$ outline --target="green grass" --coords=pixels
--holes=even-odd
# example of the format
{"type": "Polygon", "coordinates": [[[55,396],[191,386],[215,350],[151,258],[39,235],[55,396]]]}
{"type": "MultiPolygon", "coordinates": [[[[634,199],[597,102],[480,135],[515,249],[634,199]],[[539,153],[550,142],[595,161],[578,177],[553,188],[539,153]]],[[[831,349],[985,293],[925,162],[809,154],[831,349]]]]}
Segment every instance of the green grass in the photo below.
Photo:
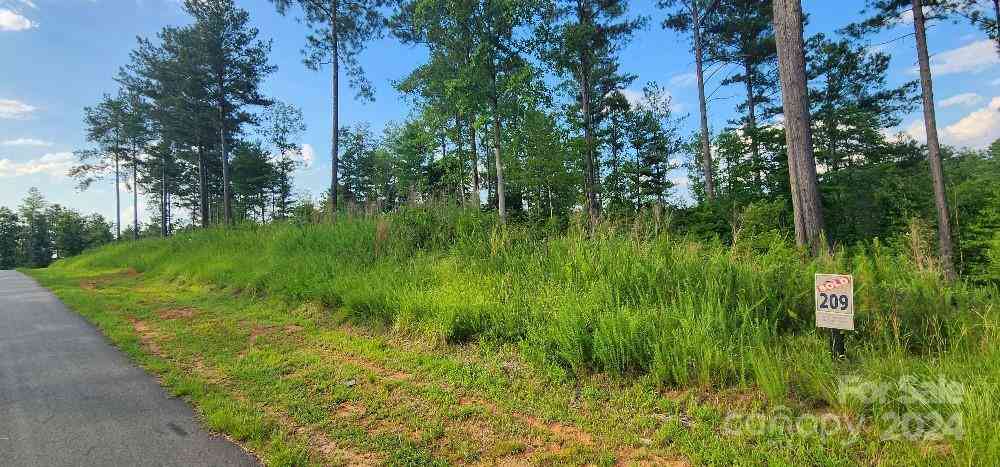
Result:
{"type": "Polygon", "coordinates": [[[493,462],[578,463],[681,459],[694,463],[795,464],[968,464],[1000,456],[1000,435],[993,425],[1000,402],[996,290],[945,283],[934,268],[910,259],[921,252],[900,252],[876,244],[810,260],[775,235],[745,235],[732,247],[677,238],[647,224],[606,226],[590,239],[572,228],[568,234],[543,236],[528,228],[497,228],[490,216],[441,209],[406,211],[385,219],[343,219],[332,225],[279,225],[187,232],[168,239],[109,246],[32,273],[180,394],[190,397],[211,428],[230,434],[274,464],[358,462],[401,464],[493,462]],[[831,361],[824,334],[812,328],[812,276],[817,271],[855,274],[858,331],[849,337],[847,362],[831,361]],[[946,381],[965,385],[958,404],[898,400],[841,400],[837,381],[847,376],[869,384],[946,381]],[[916,414],[924,425],[931,415],[960,416],[962,427],[940,438],[881,440],[900,426],[893,414],[916,414]],[[786,416],[798,421],[832,417],[858,423],[860,434],[790,429],[780,422],[765,429],[724,431],[763,414],[772,422],[786,416]],[[181,304],[199,311],[181,320],[158,312],[181,304]]]}

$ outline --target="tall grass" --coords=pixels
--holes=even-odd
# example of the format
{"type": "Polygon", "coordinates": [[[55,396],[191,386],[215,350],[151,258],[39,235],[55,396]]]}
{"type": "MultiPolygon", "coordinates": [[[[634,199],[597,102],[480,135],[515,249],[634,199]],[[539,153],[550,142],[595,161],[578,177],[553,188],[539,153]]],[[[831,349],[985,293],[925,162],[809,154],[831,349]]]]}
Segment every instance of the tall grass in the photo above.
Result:
{"type": "Polygon", "coordinates": [[[111,245],[54,266],[83,269],[128,267],[172,280],[208,283],[246,293],[276,295],[295,301],[319,302],[344,311],[351,319],[426,333],[450,343],[489,338],[521,345],[526,354],[575,374],[597,371],[622,375],[647,374],[665,386],[757,387],[775,401],[792,394],[802,398],[834,402],[834,365],[826,353],[824,333],[813,329],[813,274],[820,271],[855,274],[857,331],[848,340],[849,355],[853,360],[891,355],[942,355],[982,345],[995,345],[995,310],[989,306],[998,293],[944,282],[939,272],[907,252],[877,243],[810,259],[779,236],[766,233],[737,235],[733,246],[672,236],[659,222],[646,219],[629,224],[605,225],[592,236],[573,226],[564,234],[545,235],[525,226],[500,227],[492,215],[442,207],[433,209],[409,209],[385,218],[343,218],[332,224],[250,226],[182,232],[172,238],[111,245]]]}

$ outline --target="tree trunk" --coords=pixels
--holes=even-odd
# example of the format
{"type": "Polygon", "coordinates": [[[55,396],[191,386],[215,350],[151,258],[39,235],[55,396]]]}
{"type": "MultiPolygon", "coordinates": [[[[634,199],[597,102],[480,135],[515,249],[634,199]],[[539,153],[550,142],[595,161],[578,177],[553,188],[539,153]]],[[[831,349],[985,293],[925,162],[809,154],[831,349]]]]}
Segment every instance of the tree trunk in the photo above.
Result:
{"type": "MultiPolygon", "coordinates": [[[[611,145],[610,143],[611,154],[610,165],[611,163],[610,172],[615,177],[614,182],[618,185],[613,187],[610,190],[618,191],[621,187],[619,194],[624,195],[624,185],[621,167],[620,154],[618,143],[619,139],[616,122],[612,121],[609,127],[611,145]]],[[[618,198],[624,200],[624,196],[618,198]]]]}
{"type": "MultiPolygon", "coordinates": [[[[503,168],[503,163],[501,155],[501,126],[498,104],[498,98],[495,88],[492,98],[493,130],[495,157],[494,155],[496,170],[496,188],[498,213],[502,224],[506,222],[505,187],[503,168]]],[[[494,76],[494,84],[496,78],[494,76]]]]}
{"type": "Polygon", "coordinates": [[[120,167],[119,163],[120,157],[117,153],[114,155],[115,171],[115,195],[116,217],[116,233],[115,240],[121,240],[121,213],[120,209],[121,204],[120,199],[120,167]]]}
{"type": "Polygon", "coordinates": [[[693,24],[692,29],[699,103],[700,121],[701,130],[700,135],[703,174],[707,199],[711,202],[715,200],[715,188],[711,150],[710,146],[707,107],[704,85],[701,22],[702,18],[697,2],[692,2],[691,8],[693,24]]]}
{"type": "Polygon", "coordinates": [[[496,165],[495,160],[495,152],[490,145],[490,135],[488,134],[479,140],[483,147],[483,151],[486,157],[486,162],[484,165],[486,170],[485,181],[487,192],[487,206],[494,209],[497,209],[496,198],[496,185],[495,169],[496,165]]]}
{"type": "Polygon", "coordinates": [[[499,92],[497,79],[498,69],[497,57],[496,55],[499,48],[499,43],[494,39],[492,56],[490,57],[492,70],[491,69],[492,85],[491,106],[493,121],[493,128],[494,148],[495,154],[494,158],[496,170],[496,183],[497,205],[498,212],[501,224],[506,224],[505,187],[501,146],[501,140],[502,136],[501,127],[501,122],[499,106],[499,92]]]}
{"type": "Polygon", "coordinates": [[[593,146],[592,124],[590,102],[591,97],[590,92],[589,74],[586,69],[586,63],[581,68],[581,110],[583,115],[584,125],[584,140],[585,144],[584,153],[586,175],[585,179],[586,183],[586,200],[589,223],[592,231],[596,224],[598,213],[597,183],[596,176],[597,171],[595,165],[593,146]]]}
{"type": "MultiPolygon", "coordinates": [[[[585,185],[586,205],[590,230],[593,232],[599,213],[600,206],[597,194],[598,188],[596,161],[594,155],[593,127],[591,103],[591,66],[588,56],[589,50],[581,50],[579,69],[577,70],[580,89],[580,103],[583,120],[585,145],[584,149],[585,175],[584,179],[585,185]]],[[[593,25],[592,13],[587,7],[585,2],[577,0],[577,17],[580,25],[593,25]]]]}
{"type": "Polygon", "coordinates": [[[472,170],[473,186],[472,199],[477,210],[481,205],[481,186],[479,168],[478,148],[476,138],[476,129],[472,118],[470,115],[469,122],[469,127],[471,147],[472,170]]]}
{"type": "MultiPolygon", "coordinates": [[[[228,225],[233,225],[230,179],[228,154],[226,145],[225,114],[225,101],[224,97],[220,97],[219,104],[220,126],[219,132],[221,157],[223,177],[223,210],[224,222],[228,225]]],[[[221,70],[219,76],[220,96],[224,93],[224,84],[221,70]]]]}
{"type": "Polygon", "coordinates": [[[637,149],[635,157],[634,182],[635,190],[635,209],[637,214],[641,212],[642,206],[642,196],[641,177],[641,173],[639,169],[640,165],[640,157],[637,149]]]}
{"type": "Polygon", "coordinates": [[[752,73],[753,71],[749,56],[744,56],[745,80],[748,106],[747,123],[747,134],[750,138],[751,150],[751,161],[753,168],[753,178],[755,185],[754,189],[758,191],[763,192],[761,188],[762,183],[759,144],[756,132],[755,101],[755,93],[752,73]]]}
{"type": "Polygon", "coordinates": [[[466,185],[464,183],[464,174],[462,174],[462,169],[465,165],[465,159],[462,132],[462,120],[460,115],[456,113],[455,118],[455,125],[456,135],[455,139],[456,149],[456,156],[459,162],[458,164],[459,168],[457,175],[457,199],[459,206],[467,202],[467,198],[465,194],[466,185]]]}
{"type": "Polygon", "coordinates": [[[954,279],[955,274],[952,258],[952,244],[949,213],[946,197],[939,141],[937,132],[932,83],[925,30],[925,19],[922,9],[922,0],[912,0],[915,34],[923,102],[923,110],[928,151],[938,222],[938,233],[940,261],[945,275],[949,280],[954,279]]]}
{"type": "Polygon", "coordinates": [[[208,200],[207,179],[206,164],[203,146],[199,145],[198,148],[198,165],[199,187],[199,207],[202,227],[208,227],[209,223],[209,209],[208,200]]]}
{"type": "Polygon", "coordinates": [[[167,157],[165,154],[161,160],[161,237],[167,237],[167,231],[168,219],[167,208],[168,203],[167,196],[167,157]]]}
{"type": "Polygon", "coordinates": [[[132,169],[132,177],[133,181],[132,185],[133,197],[133,239],[137,240],[139,237],[138,204],[138,193],[137,174],[138,152],[137,150],[133,152],[132,169]]]}
{"type": "Polygon", "coordinates": [[[814,156],[812,146],[802,30],[802,13],[800,0],[773,0],[775,38],[778,56],[790,179],[797,245],[808,247],[814,256],[826,250],[823,238],[824,223],[818,190],[814,156]]]}
{"type": "Polygon", "coordinates": [[[330,203],[331,213],[331,220],[337,211],[338,195],[339,141],[339,47],[338,14],[339,0],[332,0],[331,5],[331,13],[330,30],[332,47],[331,54],[331,67],[332,81],[331,85],[332,99],[332,124],[331,147],[331,159],[332,163],[331,172],[330,203]]]}
{"type": "Polygon", "coordinates": [[[596,225],[600,210],[600,205],[598,195],[598,189],[597,164],[595,156],[591,102],[590,76],[586,63],[583,67],[582,80],[582,111],[584,120],[585,158],[585,165],[587,173],[587,206],[589,222],[592,230],[596,225]]]}

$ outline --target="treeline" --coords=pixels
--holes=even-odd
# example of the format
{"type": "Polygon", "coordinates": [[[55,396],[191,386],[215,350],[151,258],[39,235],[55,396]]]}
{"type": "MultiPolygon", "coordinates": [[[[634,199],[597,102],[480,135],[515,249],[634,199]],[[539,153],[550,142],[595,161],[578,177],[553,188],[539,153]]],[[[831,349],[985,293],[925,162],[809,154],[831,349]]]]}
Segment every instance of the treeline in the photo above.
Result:
{"type": "MultiPolygon", "coordinates": [[[[173,214],[173,207],[189,212],[192,224],[231,223],[244,220],[264,221],[286,216],[292,199],[292,175],[300,149],[295,140],[305,128],[300,110],[261,93],[262,81],[277,70],[269,61],[271,42],[260,39],[258,30],[250,26],[249,14],[229,1],[186,1],[185,8],[194,21],[188,26],[164,28],[154,40],[140,37],[127,65],[121,68],[115,78],[121,89],[84,111],[88,139],[94,146],[76,152],[80,163],[72,171],[83,189],[101,178],[114,178],[117,207],[121,209],[119,184],[132,192],[133,213],[138,213],[138,191],[143,191],[160,216],[155,222],[164,236],[180,223],[173,214]]],[[[137,237],[141,229],[137,215],[131,230],[137,237]]]]}
{"type": "Polygon", "coordinates": [[[45,267],[55,259],[75,256],[87,249],[107,243],[113,240],[111,223],[98,214],[84,215],[76,211],[57,204],[48,203],[38,188],[31,188],[19,207],[15,210],[0,205],[0,269],[12,269],[18,267],[45,267]]]}
{"type": "Polygon", "coordinates": [[[627,0],[355,0],[272,0],[279,13],[296,15],[306,31],[305,65],[331,72],[333,95],[332,167],[330,188],[319,205],[292,198],[290,178],[302,125],[300,112],[260,93],[260,81],[277,70],[267,61],[270,47],[249,24],[249,15],[230,0],[185,1],[192,25],[164,28],[154,41],[143,38],[117,78],[123,91],[87,111],[88,135],[97,148],[79,153],[83,162],[76,172],[83,183],[124,170],[159,206],[162,235],[170,233],[172,206],[190,211],[192,224],[298,217],[316,219],[347,208],[385,213],[403,205],[442,199],[495,211],[502,223],[511,220],[565,226],[569,218],[581,211],[591,229],[603,219],[627,219],[652,211],[672,217],[677,230],[726,241],[754,214],[816,254],[834,244],[900,238],[916,217],[937,225],[940,264],[947,275],[983,270],[998,230],[996,189],[997,149],[976,151],[942,148],[937,141],[925,29],[934,21],[963,21],[996,37],[996,18],[988,18],[989,2],[972,0],[868,0],[862,20],[827,34],[803,37],[803,24],[809,18],[798,0],[662,0],[652,16],[631,14],[627,0]],[[403,122],[388,125],[380,132],[363,123],[339,125],[339,87],[342,71],[360,99],[374,96],[357,56],[372,40],[388,35],[428,50],[428,60],[393,85],[410,100],[412,112],[403,122]],[[698,97],[698,132],[686,135],[669,95],[659,83],[645,83],[641,97],[630,91],[638,78],[620,67],[619,53],[648,27],[670,28],[690,40],[674,52],[691,52],[698,97]],[[889,55],[870,46],[872,34],[892,28],[911,12],[921,80],[889,85],[889,55]],[[928,145],[887,132],[923,103],[928,145]],[[709,113],[719,111],[719,90],[734,97],[734,117],[720,129],[709,128],[709,113]],[[682,184],[693,200],[677,195],[682,184]]]}

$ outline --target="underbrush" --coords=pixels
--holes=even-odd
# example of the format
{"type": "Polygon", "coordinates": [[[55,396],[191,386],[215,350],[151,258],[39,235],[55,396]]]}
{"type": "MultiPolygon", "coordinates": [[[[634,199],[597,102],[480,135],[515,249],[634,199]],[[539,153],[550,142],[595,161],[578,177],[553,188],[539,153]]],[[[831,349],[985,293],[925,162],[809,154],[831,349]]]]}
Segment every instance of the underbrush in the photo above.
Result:
{"type": "MultiPolygon", "coordinates": [[[[342,218],[333,224],[248,226],[182,232],[172,238],[111,245],[53,266],[57,268],[129,268],[175,281],[205,283],[247,294],[264,294],[298,302],[320,302],[358,321],[428,334],[447,344],[485,339],[516,344],[543,367],[561,368],[566,379],[594,371],[623,375],[648,375],[665,387],[747,388],[763,392],[772,403],[836,407],[863,415],[891,410],[895,401],[846,401],[840,383],[845,374],[890,383],[906,375],[922,378],[947,377],[979,392],[964,399],[967,424],[988,427],[1000,395],[982,382],[998,380],[996,290],[945,282],[936,267],[919,252],[873,243],[810,259],[774,232],[746,232],[729,245],[675,236],[653,220],[603,226],[591,236],[572,226],[565,234],[547,235],[526,226],[500,227],[492,215],[445,208],[408,210],[383,218],[342,218]],[[857,332],[848,334],[846,362],[830,358],[826,332],[813,328],[813,275],[818,272],[854,274],[857,332]]],[[[965,437],[979,452],[997,450],[996,429],[965,437]]]]}

